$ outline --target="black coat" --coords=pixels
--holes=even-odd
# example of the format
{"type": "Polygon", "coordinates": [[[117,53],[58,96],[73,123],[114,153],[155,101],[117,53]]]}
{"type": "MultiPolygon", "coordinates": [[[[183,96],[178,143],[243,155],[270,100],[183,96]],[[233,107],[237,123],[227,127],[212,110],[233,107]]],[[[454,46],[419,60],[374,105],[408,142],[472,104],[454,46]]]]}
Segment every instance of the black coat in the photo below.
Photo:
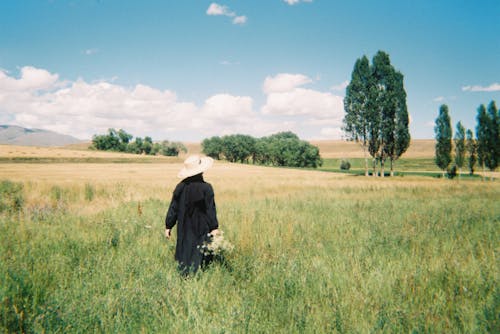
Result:
{"type": "Polygon", "coordinates": [[[178,222],[177,231],[177,241],[175,254],[175,258],[179,263],[179,268],[185,273],[191,271],[196,272],[205,259],[199,247],[208,239],[208,233],[218,228],[218,223],[213,189],[211,185],[203,180],[202,173],[185,179],[178,184],[174,190],[172,198],[165,220],[166,229],[172,229],[178,222]]]}

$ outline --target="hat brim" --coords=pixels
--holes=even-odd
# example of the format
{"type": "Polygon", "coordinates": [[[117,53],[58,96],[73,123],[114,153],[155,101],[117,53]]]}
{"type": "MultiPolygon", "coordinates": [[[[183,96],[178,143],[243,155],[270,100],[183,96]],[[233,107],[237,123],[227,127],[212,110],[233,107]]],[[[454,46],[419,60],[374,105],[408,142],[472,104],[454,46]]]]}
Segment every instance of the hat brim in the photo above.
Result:
{"type": "Polygon", "coordinates": [[[194,168],[187,169],[189,168],[184,167],[180,170],[177,176],[177,177],[182,179],[202,173],[212,167],[214,160],[210,157],[200,157],[201,163],[194,168]]]}

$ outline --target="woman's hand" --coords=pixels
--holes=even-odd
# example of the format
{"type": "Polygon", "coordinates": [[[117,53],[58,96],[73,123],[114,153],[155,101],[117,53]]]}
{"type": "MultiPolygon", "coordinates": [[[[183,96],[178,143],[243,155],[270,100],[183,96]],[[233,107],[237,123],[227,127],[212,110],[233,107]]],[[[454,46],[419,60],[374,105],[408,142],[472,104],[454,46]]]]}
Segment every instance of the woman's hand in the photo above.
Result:
{"type": "Polygon", "coordinates": [[[219,234],[220,233],[219,229],[215,229],[213,230],[209,233],[213,236],[215,236],[219,234]]]}
{"type": "Polygon", "coordinates": [[[165,237],[168,239],[170,239],[171,234],[171,230],[169,229],[165,229],[165,237]]]}

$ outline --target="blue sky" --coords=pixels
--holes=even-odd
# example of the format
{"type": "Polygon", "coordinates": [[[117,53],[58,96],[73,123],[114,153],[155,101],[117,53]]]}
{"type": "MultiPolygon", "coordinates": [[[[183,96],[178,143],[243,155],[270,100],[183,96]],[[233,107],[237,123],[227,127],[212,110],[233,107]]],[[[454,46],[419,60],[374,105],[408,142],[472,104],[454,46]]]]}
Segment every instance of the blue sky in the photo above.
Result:
{"type": "Polygon", "coordinates": [[[195,141],[214,135],[241,133],[262,136],[288,129],[307,139],[335,139],[341,137],[344,88],[357,58],[366,55],[371,59],[379,49],[389,53],[393,66],[404,74],[411,122],[410,130],[413,138],[434,138],[433,125],[440,105],[445,103],[449,106],[453,124],[461,120],[467,128],[475,128],[476,107],[494,100],[500,103],[500,1],[421,1],[245,0],[223,1],[185,0],[181,1],[69,0],[1,0],[0,8],[0,124],[13,124],[56,131],[86,139],[111,127],[124,129],[137,136],[151,136],[155,139],[195,141]]]}

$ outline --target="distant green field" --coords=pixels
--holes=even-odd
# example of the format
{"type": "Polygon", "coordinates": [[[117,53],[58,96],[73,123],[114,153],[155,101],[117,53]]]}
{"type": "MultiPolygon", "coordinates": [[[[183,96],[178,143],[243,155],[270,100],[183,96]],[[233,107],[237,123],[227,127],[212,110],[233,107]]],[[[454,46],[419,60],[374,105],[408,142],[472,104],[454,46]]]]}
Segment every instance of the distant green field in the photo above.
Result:
{"type": "MultiPolygon", "coordinates": [[[[397,160],[394,166],[395,176],[402,176],[407,175],[420,176],[441,177],[442,171],[437,167],[433,158],[402,158],[397,160]]],[[[364,168],[365,160],[361,158],[340,159],[334,158],[328,158],[324,160],[323,166],[319,167],[318,169],[323,171],[348,173],[360,175],[364,175],[364,168]],[[351,165],[350,171],[341,170],[340,166],[342,161],[348,161],[351,165]]],[[[475,175],[470,176],[467,168],[463,168],[461,178],[478,178],[481,176],[475,175]]],[[[368,161],[368,168],[370,174],[373,170],[371,158],[368,161]]],[[[390,165],[386,163],[385,170],[386,175],[390,172],[390,165]]]]}

